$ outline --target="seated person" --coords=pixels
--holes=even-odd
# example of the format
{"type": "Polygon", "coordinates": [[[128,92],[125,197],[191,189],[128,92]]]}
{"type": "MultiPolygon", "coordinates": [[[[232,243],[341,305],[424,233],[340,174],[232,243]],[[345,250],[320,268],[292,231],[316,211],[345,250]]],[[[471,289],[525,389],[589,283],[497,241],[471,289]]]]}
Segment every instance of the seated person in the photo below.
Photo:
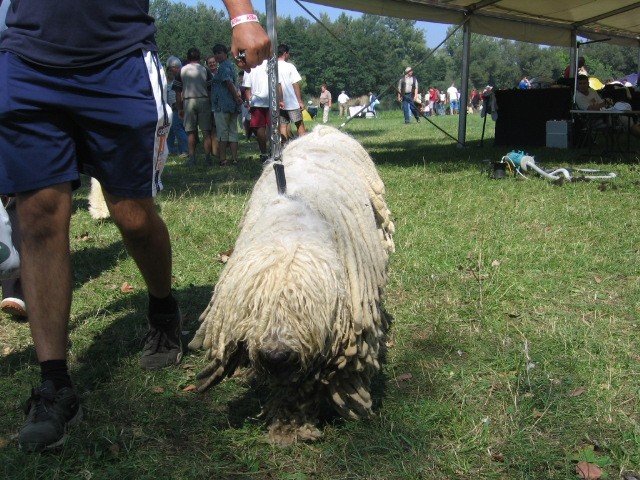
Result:
{"type": "MultiPolygon", "coordinates": [[[[577,81],[577,88],[575,101],[577,106],[580,110],[591,110],[598,111],[612,106],[612,102],[610,98],[602,99],[598,93],[589,86],[589,80],[587,75],[579,74],[577,81]]],[[[624,131],[629,130],[632,135],[640,138],[640,127],[631,116],[626,116],[620,120],[624,131]]],[[[596,128],[604,126],[604,120],[598,120],[598,123],[593,125],[596,128]]]]}
{"type": "Polygon", "coordinates": [[[581,110],[600,110],[611,106],[611,103],[609,99],[603,100],[597,92],[589,86],[589,80],[587,75],[580,74],[582,75],[578,75],[576,97],[575,99],[577,107],[581,110]]]}
{"type": "Polygon", "coordinates": [[[530,82],[526,76],[522,78],[523,79],[519,82],[518,87],[519,89],[524,90],[532,88],[530,82]]]}

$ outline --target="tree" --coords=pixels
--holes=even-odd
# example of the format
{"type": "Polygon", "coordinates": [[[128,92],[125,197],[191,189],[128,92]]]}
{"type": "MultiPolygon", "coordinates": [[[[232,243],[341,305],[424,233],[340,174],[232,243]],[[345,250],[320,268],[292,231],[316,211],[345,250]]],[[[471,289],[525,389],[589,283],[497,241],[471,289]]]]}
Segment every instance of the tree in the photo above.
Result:
{"type": "Polygon", "coordinates": [[[167,0],[153,0],[150,4],[150,14],[155,17],[157,30],[156,39],[159,48],[161,61],[165,61],[168,56],[173,55],[184,58],[188,49],[192,47],[197,47],[205,58],[210,54],[212,48],[215,43],[229,44],[231,36],[230,24],[226,16],[226,12],[209,7],[200,2],[196,7],[190,7],[182,3],[173,3],[167,0]]]}
{"type": "Polygon", "coordinates": [[[589,74],[597,77],[603,81],[610,79],[620,79],[627,75],[638,71],[637,58],[637,48],[613,46],[605,42],[588,44],[580,49],[581,55],[585,57],[587,67],[589,74]]]}
{"type": "MultiPolygon", "coordinates": [[[[370,91],[389,94],[395,101],[395,89],[405,67],[411,64],[424,92],[431,85],[445,90],[453,81],[460,87],[462,58],[462,30],[455,25],[448,28],[449,37],[441,48],[434,53],[427,49],[424,32],[416,27],[416,21],[365,14],[357,18],[342,13],[334,22],[326,15],[321,15],[318,22],[301,17],[282,17],[277,20],[278,42],[290,44],[292,59],[303,78],[301,85],[304,96],[317,98],[322,83],[326,83],[335,98],[341,90],[346,90],[351,97],[365,95],[370,91]]],[[[469,71],[469,87],[481,88],[488,84],[498,88],[515,88],[522,76],[556,79],[562,75],[569,60],[569,50],[565,48],[547,47],[472,34],[469,71]]],[[[151,0],[150,12],[156,18],[157,32],[156,38],[160,51],[160,58],[164,61],[170,55],[184,56],[189,47],[198,47],[205,58],[215,43],[230,44],[231,31],[226,12],[212,8],[201,2],[194,7],[168,0],[151,0]]],[[[586,57],[589,72],[602,80],[621,78],[636,70],[637,55],[635,49],[614,46],[601,42],[583,46],[580,53],[586,57]]],[[[261,24],[266,25],[265,17],[261,15],[261,24]]]]}

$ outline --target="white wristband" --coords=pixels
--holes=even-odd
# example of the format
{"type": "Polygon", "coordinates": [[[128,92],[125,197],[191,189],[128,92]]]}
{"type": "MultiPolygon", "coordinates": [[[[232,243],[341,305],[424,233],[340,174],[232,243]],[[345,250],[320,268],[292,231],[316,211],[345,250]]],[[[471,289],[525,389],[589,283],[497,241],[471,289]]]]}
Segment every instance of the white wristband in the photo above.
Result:
{"type": "Polygon", "coordinates": [[[232,28],[240,24],[250,22],[259,22],[257,15],[253,14],[243,14],[245,15],[240,15],[232,19],[231,20],[231,26],[232,28]]]}

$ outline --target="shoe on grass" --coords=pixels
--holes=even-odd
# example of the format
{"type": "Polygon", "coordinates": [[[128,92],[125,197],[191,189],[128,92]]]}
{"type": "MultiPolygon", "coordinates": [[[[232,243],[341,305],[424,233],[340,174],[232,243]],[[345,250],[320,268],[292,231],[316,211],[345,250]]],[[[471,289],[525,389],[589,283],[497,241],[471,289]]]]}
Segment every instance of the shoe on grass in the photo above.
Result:
{"type": "Polygon", "coordinates": [[[146,370],[153,370],[162,368],[179,363],[182,357],[182,345],[181,341],[182,319],[181,313],[178,307],[175,312],[168,314],[158,314],[152,315],[149,319],[149,329],[144,338],[144,345],[140,362],[140,366],[146,370]]]}
{"type": "Polygon", "coordinates": [[[23,319],[27,318],[27,312],[25,302],[21,299],[13,297],[7,297],[0,302],[0,311],[8,315],[18,318],[23,319]]]}
{"type": "Polygon", "coordinates": [[[82,412],[78,396],[73,388],[66,387],[56,390],[52,381],[48,380],[42,383],[40,387],[33,389],[31,395],[26,404],[25,411],[27,418],[18,435],[20,447],[27,452],[37,452],[57,447],[63,444],[66,436],[65,432],[67,427],[77,424],[82,418],[82,412]]]}

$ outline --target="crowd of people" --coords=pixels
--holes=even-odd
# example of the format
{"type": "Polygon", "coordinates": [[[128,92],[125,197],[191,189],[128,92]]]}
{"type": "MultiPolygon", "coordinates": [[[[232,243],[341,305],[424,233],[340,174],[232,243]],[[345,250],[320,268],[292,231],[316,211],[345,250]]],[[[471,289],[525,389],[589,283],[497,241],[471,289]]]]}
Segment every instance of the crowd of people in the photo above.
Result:
{"type": "MultiPolygon", "coordinates": [[[[247,72],[240,70],[230,61],[228,47],[218,43],[212,48],[213,54],[206,58],[206,69],[201,63],[201,52],[193,46],[187,53],[187,60],[184,67],[177,56],[170,56],[166,61],[167,83],[167,97],[176,119],[170,128],[167,143],[170,154],[177,154],[182,158],[186,158],[186,166],[197,165],[196,148],[201,134],[205,157],[204,164],[208,166],[213,164],[212,156],[218,157],[218,165],[227,166],[238,162],[238,136],[240,128],[247,140],[255,136],[259,150],[259,158],[264,162],[268,157],[268,134],[271,124],[269,97],[268,60],[264,61],[247,72]],[[227,149],[231,154],[231,160],[227,160],[227,149]]],[[[300,87],[302,78],[297,69],[289,60],[291,56],[291,47],[282,43],[278,48],[278,71],[280,106],[280,128],[282,143],[290,140],[293,125],[298,136],[306,134],[303,116],[305,108],[300,87]]]]}
{"type": "MultiPolygon", "coordinates": [[[[404,116],[405,124],[410,124],[412,116],[418,124],[422,116],[454,115],[460,113],[460,100],[461,94],[454,82],[445,90],[440,90],[432,85],[425,92],[421,92],[419,81],[414,75],[414,70],[410,66],[405,69],[403,77],[399,81],[397,87],[397,99],[400,103],[404,116]]],[[[482,92],[473,87],[468,100],[468,113],[478,112],[481,108],[483,97],[482,92]]]]}

